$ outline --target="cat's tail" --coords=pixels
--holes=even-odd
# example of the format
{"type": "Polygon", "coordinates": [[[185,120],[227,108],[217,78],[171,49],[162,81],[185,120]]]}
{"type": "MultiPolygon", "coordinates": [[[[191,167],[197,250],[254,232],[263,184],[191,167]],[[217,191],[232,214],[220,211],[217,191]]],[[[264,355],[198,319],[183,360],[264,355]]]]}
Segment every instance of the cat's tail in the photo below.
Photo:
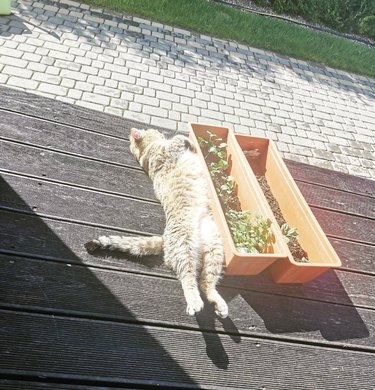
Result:
{"type": "Polygon", "coordinates": [[[162,236],[142,237],[135,237],[127,236],[129,237],[119,236],[102,236],[97,239],[93,239],[85,244],[86,250],[91,253],[98,249],[102,249],[115,250],[119,251],[126,252],[134,256],[159,255],[163,254],[163,240],[162,236]]]}

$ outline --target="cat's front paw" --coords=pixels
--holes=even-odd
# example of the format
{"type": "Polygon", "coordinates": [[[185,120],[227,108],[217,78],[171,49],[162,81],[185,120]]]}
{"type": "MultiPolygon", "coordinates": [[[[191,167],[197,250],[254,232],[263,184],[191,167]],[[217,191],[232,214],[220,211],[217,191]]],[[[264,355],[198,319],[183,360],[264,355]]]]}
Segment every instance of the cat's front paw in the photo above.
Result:
{"type": "Polygon", "coordinates": [[[186,312],[188,315],[193,316],[202,310],[204,303],[202,299],[198,296],[192,299],[187,303],[187,307],[186,312]]]}
{"type": "Polygon", "coordinates": [[[92,253],[96,250],[101,247],[101,245],[99,241],[95,239],[92,240],[84,244],[85,247],[88,253],[92,253]]]}

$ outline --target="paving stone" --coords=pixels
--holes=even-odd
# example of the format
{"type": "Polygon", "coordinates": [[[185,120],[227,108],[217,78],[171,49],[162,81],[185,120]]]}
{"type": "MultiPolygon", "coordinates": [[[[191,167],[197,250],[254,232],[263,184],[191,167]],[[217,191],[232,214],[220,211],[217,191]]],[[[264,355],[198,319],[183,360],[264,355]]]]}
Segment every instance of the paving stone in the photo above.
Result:
{"type": "Polygon", "coordinates": [[[10,86],[18,87],[30,90],[35,90],[38,86],[38,82],[36,82],[36,81],[18,77],[12,76],[7,79],[7,84],[10,86]]]}
{"type": "Polygon", "coordinates": [[[182,96],[186,96],[192,98],[194,98],[196,93],[190,90],[185,89],[178,87],[172,87],[172,92],[178,95],[182,96]]]}
{"type": "Polygon", "coordinates": [[[118,89],[119,83],[117,80],[109,79],[108,78],[105,82],[105,86],[113,89],[118,89]]]}
{"type": "Polygon", "coordinates": [[[23,53],[20,49],[20,52],[17,48],[17,50],[9,48],[1,48],[1,58],[3,61],[3,58],[8,58],[8,61],[10,61],[10,58],[13,58],[12,60],[15,61],[14,58],[22,58],[23,53]]]}
{"type": "Polygon", "coordinates": [[[171,102],[176,102],[176,95],[171,93],[158,90],[156,92],[156,97],[159,99],[167,100],[171,102]]]}
{"type": "Polygon", "coordinates": [[[279,142],[276,143],[277,148],[279,152],[287,152],[287,154],[290,150],[288,144],[279,141],[279,142]]]}
{"type": "Polygon", "coordinates": [[[30,62],[27,66],[27,69],[29,69],[33,71],[40,72],[45,72],[47,68],[47,66],[39,63],[30,62]]]}
{"type": "Polygon", "coordinates": [[[108,106],[104,108],[104,112],[108,113],[109,114],[120,116],[124,115],[123,114],[123,110],[121,110],[121,109],[108,106]]]}
{"type": "MultiPolygon", "coordinates": [[[[4,55],[1,55],[0,58],[0,63],[4,65],[8,65],[17,67],[22,68],[26,68],[26,67],[28,64],[29,63],[25,60],[17,58],[17,61],[15,58],[4,55]]],[[[20,58],[22,55],[22,53],[20,53],[20,58]]]]}
{"type": "Polygon", "coordinates": [[[110,98],[106,96],[103,96],[91,93],[85,92],[84,91],[82,98],[84,100],[88,102],[94,103],[100,105],[109,105],[110,101],[110,98]]]}
{"type": "MultiPolygon", "coordinates": [[[[127,101],[122,101],[125,102],[126,102],[128,107],[129,111],[140,112],[142,112],[142,107],[144,107],[140,104],[135,102],[133,102],[128,103],[127,101]]],[[[114,100],[112,100],[112,104],[114,104],[114,100]]]]}
{"type": "Polygon", "coordinates": [[[87,75],[86,74],[75,71],[67,70],[68,69],[63,69],[60,74],[63,77],[69,78],[78,81],[86,81],[87,77],[87,75]]]}
{"type": "Polygon", "coordinates": [[[142,104],[151,106],[158,107],[159,105],[160,100],[156,98],[145,96],[140,95],[136,95],[135,98],[135,102],[141,103],[142,104]]]}
{"type": "Polygon", "coordinates": [[[74,80],[70,79],[62,79],[61,82],[61,86],[63,86],[68,88],[73,91],[75,91],[75,88],[74,87],[76,82],[74,80]]]}
{"type": "Polygon", "coordinates": [[[27,60],[25,61],[33,62],[37,63],[40,62],[42,57],[40,55],[31,53],[29,52],[27,52],[23,54],[22,59],[27,60]]]}
{"type": "Polygon", "coordinates": [[[331,162],[333,169],[334,170],[339,171],[345,173],[349,173],[347,167],[347,165],[342,163],[336,162],[331,162]]]}
{"type": "Polygon", "coordinates": [[[188,106],[184,104],[180,103],[173,103],[172,107],[174,111],[177,111],[183,113],[188,113],[188,106]]]}
{"type": "MultiPolygon", "coordinates": [[[[339,164],[334,162],[326,160],[314,158],[315,157],[308,157],[306,163],[328,169],[332,170],[334,169],[334,165],[332,164],[339,164]]],[[[304,160],[303,162],[305,162],[304,160]]]]}
{"type": "Polygon", "coordinates": [[[97,104],[82,100],[78,100],[77,102],[76,100],[76,104],[80,106],[95,110],[104,112],[104,106],[100,104],[97,104]]]}
{"type": "Polygon", "coordinates": [[[369,175],[371,175],[370,171],[367,169],[362,167],[350,165],[346,165],[346,167],[348,171],[349,174],[356,175],[369,178],[372,177],[369,175]]]}
{"type": "Polygon", "coordinates": [[[57,95],[66,96],[69,90],[68,88],[53,84],[48,84],[44,82],[39,84],[38,90],[42,92],[46,92],[50,94],[57,95]]]}
{"type": "Polygon", "coordinates": [[[221,121],[222,121],[226,118],[224,118],[224,114],[220,112],[206,109],[202,109],[201,111],[201,115],[207,118],[215,119],[221,121]]]}
{"type": "Polygon", "coordinates": [[[312,155],[317,158],[328,160],[335,160],[334,155],[330,152],[325,150],[313,149],[312,151],[312,155]]]}
{"type": "Polygon", "coordinates": [[[92,92],[94,88],[95,84],[93,83],[88,82],[84,82],[78,81],[75,85],[75,89],[81,91],[92,92]]]}
{"type": "Polygon", "coordinates": [[[14,66],[8,65],[7,65],[2,69],[2,73],[12,76],[16,76],[28,79],[29,77],[30,79],[33,73],[31,70],[19,68],[14,66]]]}
{"type": "Polygon", "coordinates": [[[28,53],[34,53],[36,49],[36,47],[32,45],[24,43],[22,43],[17,46],[17,54],[19,54],[23,52],[28,53]]]}
{"type": "Polygon", "coordinates": [[[0,82],[1,84],[5,84],[10,76],[8,75],[7,75],[0,73],[0,82]]]}
{"type": "Polygon", "coordinates": [[[104,85],[106,79],[102,77],[92,75],[88,75],[87,80],[88,83],[95,85],[104,85]]]}
{"type": "Polygon", "coordinates": [[[121,93],[120,91],[116,89],[103,86],[95,86],[94,89],[94,93],[96,93],[100,95],[103,95],[112,97],[119,98],[121,93]]]}
{"type": "Polygon", "coordinates": [[[128,119],[145,123],[150,124],[151,124],[151,117],[148,115],[141,113],[133,112],[125,110],[122,116],[128,119]]]}
{"type": "Polygon", "coordinates": [[[120,73],[112,72],[110,77],[116,80],[124,82],[131,84],[135,84],[136,82],[136,78],[133,76],[125,74],[120,73]]]}
{"type": "MultiPolygon", "coordinates": [[[[43,83],[47,83],[47,87],[50,84],[58,85],[62,83],[62,78],[59,76],[51,75],[45,74],[47,73],[34,72],[32,79],[43,83]]],[[[53,92],[46,91],[46,92],[51,93],[53,92]]]]}
{"type": "Polygon", "coordinates": [[[154,116],[165,118],[168,118],[168,112],[167,110],[160,107],[151,106],[143,105],[142,112],[149,115],[154,116]]]}

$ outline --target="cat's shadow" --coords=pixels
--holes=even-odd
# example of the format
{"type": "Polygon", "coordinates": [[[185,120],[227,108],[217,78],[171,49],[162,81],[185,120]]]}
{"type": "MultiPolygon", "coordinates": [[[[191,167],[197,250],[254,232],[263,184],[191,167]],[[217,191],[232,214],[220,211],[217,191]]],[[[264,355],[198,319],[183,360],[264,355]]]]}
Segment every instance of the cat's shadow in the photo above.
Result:
{"type": "MultiPolygon", "coordinates": [[[[224,348],[221,338],[229,336],[235,344],[241,342],[240,332],[232,320],[228,317],[224,319],[216,315],[214,309],[213,305],[209,303],[203,295],[201,296],[204,301],[204,308],[201,312],[197,314],[195,318],[198,326],[201,331],[206,347],[206,353],[208,357],[217,368],[225,370],[228,369],[230,362],[228,354],[224,348]]],[[[144,269],[145,267],[149,269],[169,269],[164,265],[163,256],[141,256],[143,257],[132,256],[127,253],[118,251],[110,251],[107,249],[96,249],[91,255],[105,261],[106,259],[115,260],[137,264],[144,269]]],[[[224,299],[227,298],[223,295],[224,299]]],[[[134,265],[131,267],[134,269],[134,265]]]]}
{"type": "Polygon", "coordinates": [[[215,314],[213,306],[203,297],[205,304],[204,309],[196,315],[196,320],[199,327],[202,331],[202,333],[206,346],[206,354],[217,368],[225,370],[228,369],[230,362],[229,357],[220,338],[229,336],[236,343],[241,343],[241,336],[234,322],[228,317],[224,319],[219,317],[215,314]],[[217,321],[220,322],[223,330],[217,329],[217,321]],[[223,335],[219,336],[221,332],[223,335]]]}

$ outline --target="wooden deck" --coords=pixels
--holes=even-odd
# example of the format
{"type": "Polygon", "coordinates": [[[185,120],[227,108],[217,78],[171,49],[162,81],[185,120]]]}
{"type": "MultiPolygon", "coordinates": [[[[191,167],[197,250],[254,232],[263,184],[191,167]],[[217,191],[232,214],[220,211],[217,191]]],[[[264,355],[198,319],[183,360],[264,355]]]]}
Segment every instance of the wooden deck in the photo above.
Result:
{"type": "Polygon", "coordinates": [[[228,388],[261,389],[375,389],[375,182],[289,161],[287,165],[343,262],[342,269],[329,272],[306,285],[276,285],[269,280],[266,273],[256,277],[223,278],[221,292],[229,304],[230,319],[217,319],[209,305],[196,319],[186,316],[184,299],[179,283],[158,257],[144,261],[101,253],[94,256],[86,253],[83,243],[102,234],[162,234],[164,224],[163,211],[153,195],[151,183],[129,152],[128,131],[135,124],[124,119],[61,103],[0,86],[0,389],[16,389],[151,388],[161,386],[217,389],[228,388]]]}

